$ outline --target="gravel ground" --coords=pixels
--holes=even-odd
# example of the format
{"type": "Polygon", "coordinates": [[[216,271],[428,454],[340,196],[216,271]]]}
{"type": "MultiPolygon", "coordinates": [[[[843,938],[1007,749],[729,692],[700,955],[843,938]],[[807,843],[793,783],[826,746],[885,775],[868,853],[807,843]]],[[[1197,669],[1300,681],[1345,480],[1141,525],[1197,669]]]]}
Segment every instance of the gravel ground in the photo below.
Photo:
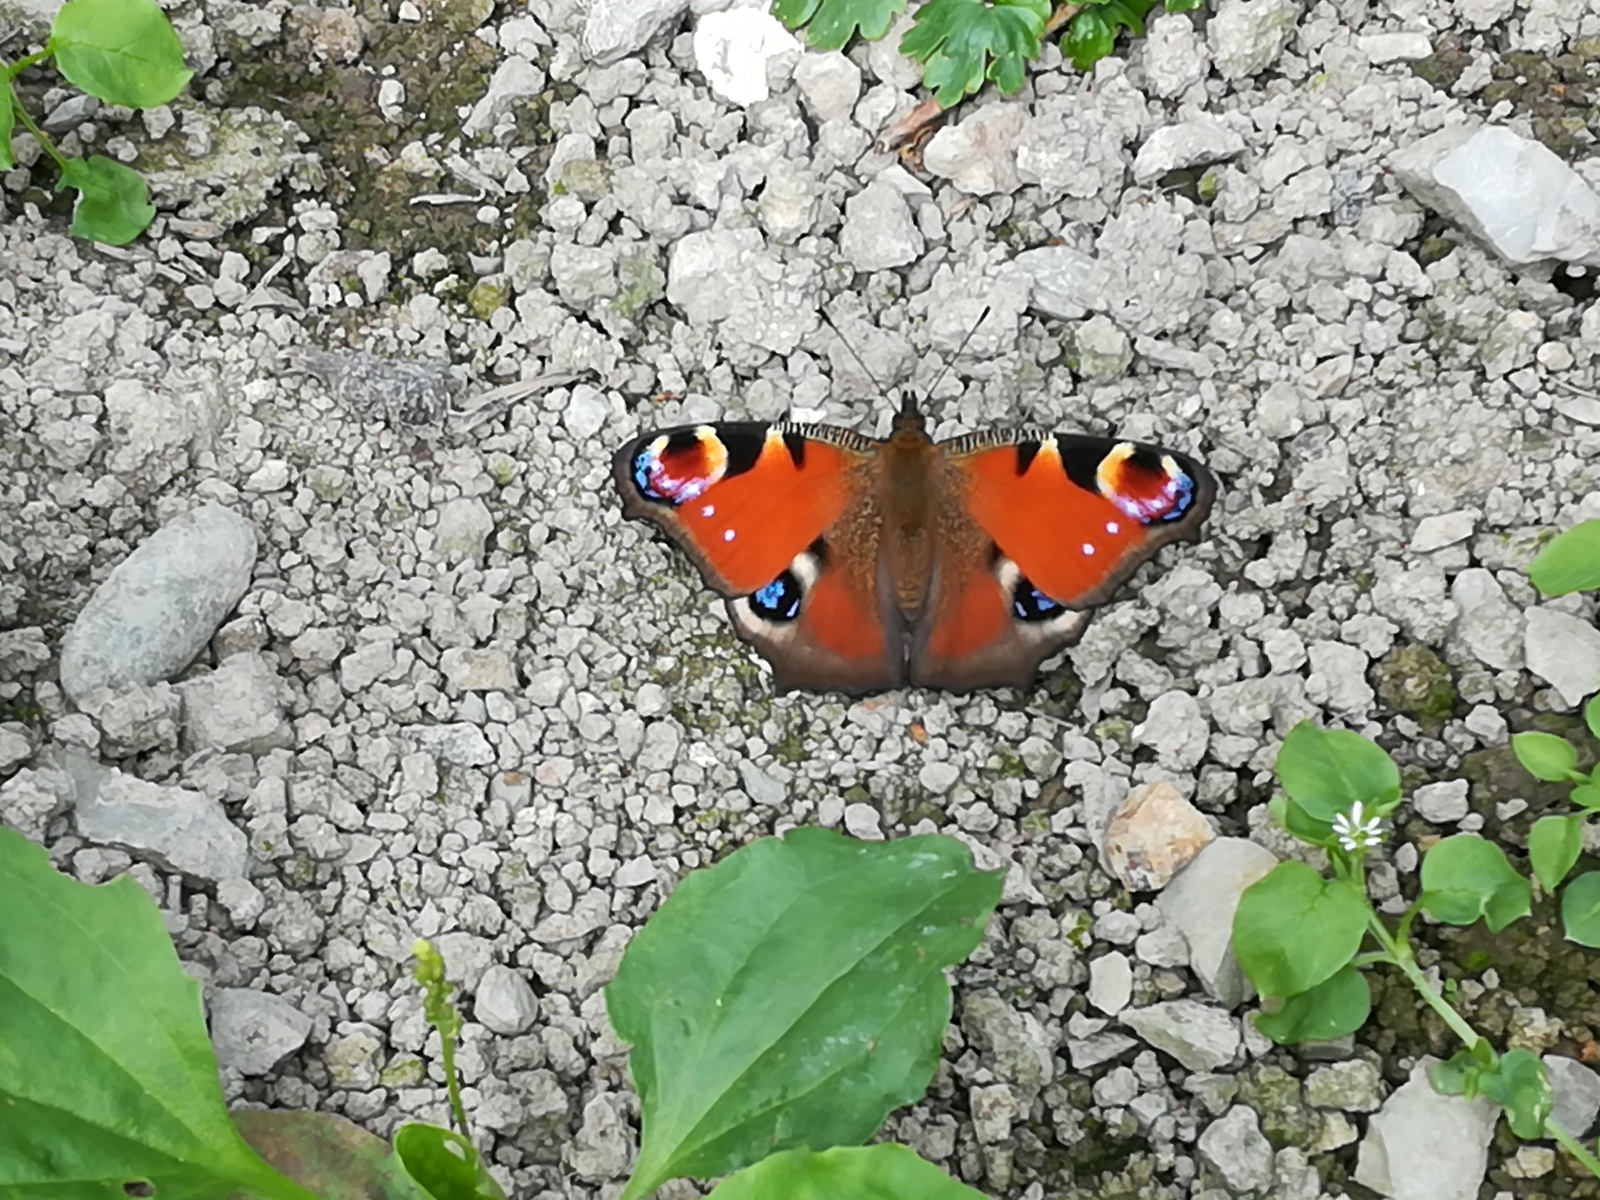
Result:
{"type": "MultiPolygon", "coordinates": [[[[1449,1044],[1395,991],[1355,1042],[1290,1054],[1254,1033],[1240,986],[1214,957],[1230,903],[1266,851],[1289,852],[1265,815],[1278,741],[1307,715],[1379,737],[1418,788],[1378,888],[1407,887],[1418,838],[1478,829],[1518,846],[1543,795],[1508,765],[1509,729],[1566,728],[1600,673],[1593,598],[1539,602],[1523,572],[1546,531],[1600,515],[1600,307],[1591,304],[1600,220],[1516,256],[1405,172],[1422,138],[1487,122],[1549,145],[1576,173],[1527,166],[1526,206],[1600,183],[1587,93],[1600,63],[1597,0],[1218,0],[1208,15],[1157,17],[1148,37],[1085,78],[1048,51],[1022,94],[968,102],[914,164],[873,150],[874,136],[918,101],[917,70],[880,45],[825,56],[767,38],[756,61],[716,78],[711,3],[422,0],[323,7],[189,0],[172,8],[198,79],[168,110],[100,112],[31,72],[23,92],[65,144],[138,160],[162,210],[149,236],[120,251],[72,241],[50,171],[26,147],[0,198],[0,815],[90,882],[130,870],[164,906],[182,957],[205,983],[231,1098],[342,1113],[377,1130],[445,1112],[406,958],[416,936],[435,938],[467,993],[466,1104],[503,1179],[525,1199],[611,1195],[629,1168],[638,1109],[600,995],[627,941],[681,875],[760,835],[816,823],[869,839],[941,830],[1010,875],[985,947],[957,972],[957,1015],[932,1092],[886,1131],[995,1198],[1371,1195],[1350,1181],[1387,1120],[1405,1117],[1411,1067],[1449,1044]],[[879,388],[923,394],[939,436],[1004,424],[1121,433],[1196,454],[1224,480],[1202,544],[1164,550],[1029,692],[779,697],[683,557],[621,517],[609,476],[613,449],[642,429],[714,417],[806,416],[881,432],[893,407],[879,388]],[[1100,851],[1107,820],[1135,788],[1164,782],[1209,847],[1180,904],[1123,888],[1100,851]],[[163,525],[163,551],[194,567],[177,627],[141,628],[132,601],[94,588],[163,525]],[[133,658],[149,683],[114,685],[133,658]],[[955,356],[986,303],[995,312],[955,356]]],[[[1567,955],[1545,916],[1514,942],[1430,937],[1474,1018],[1501,1040],[1572,1056],[1600,1027],[1587,961],[1567,955]]],[[[1597,1195],[1543,1147],[1520,1149],[1490,1118],[1470,1128],[1487,1158],[1392,1123],[1388,1136],[1434,1178],[1415,1198],[1597,1195]]],[[[40,36],[36,13],[0,5],[10,55],[40,36]]],[[[1600,1096],[1600,1078],[1572,1061],[1566,1097],[1600,1096]]]]}

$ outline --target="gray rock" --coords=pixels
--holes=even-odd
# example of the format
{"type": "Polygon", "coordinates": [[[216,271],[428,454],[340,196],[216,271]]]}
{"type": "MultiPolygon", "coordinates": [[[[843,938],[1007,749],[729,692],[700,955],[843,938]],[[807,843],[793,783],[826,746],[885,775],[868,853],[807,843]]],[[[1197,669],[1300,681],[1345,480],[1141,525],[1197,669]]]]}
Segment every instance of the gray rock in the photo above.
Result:
{"type": "Polygon", "coordinates": [[[491,77],[484,95],[473,107],[462,127],[465,133],[471,136],[489,132],[499,120],[512,114],[518,101],[538,97],[547,85],[544,72],[522,55],[512,54],[502,60],[491,77]]]}
{"type": "Polygon", "coordinates": [[[1472,536],[1479,514],[1476,510],[1465,509],[1423,518],[1418,524],[1410,540],[1409,547],[1413,552],[1428,553],[1458,543],[1472,536]]]}
{"type": "Polygon", "coordinates": [[[1223,79],[1236,80],[1260,73],[1275,64],[1294,30],[1302,8],[1296,0],[1220,0],[1206,27],[1214,65],[1223,79]]]}
{"type": "Polygon", "coordinates": [[[1600,1113],[1600,1075],[1584,1064],[1572,1058],[1554,1054],[1543,1056],[1543,1061],[1550,1079],[1554,1102],[1553,1116],[1567,1131],[1579,1137],[1586,1135],[1600,1113]]]}
{"type": "Polygon", "coordinates": [[[1470,810],[1469,799],[1469,783],[1465,780],[1452,780],[1433,783],[1421,786],[1413,794],[1412,801],[1415,811],[1427,821],[1436,824],[1457,822],[1466,816],[1470,810]]]}
{"type": "Polygon", "coordinates": [[[1134,728],[1133,735],[1135,742],[1153,749],[1161,766],[1172,771],[1191,771],[1202,761],[1209,742],[1209,726],[1195,697],[1189,691],[1175,690],[1161,694],[1150,704],[1145,721],[1134,728]]]}
{"type": "Polygon", "coordinates": [[[688,0],[593,0],[587,5],[581,37],[582,52],[591,60],[602,65],[611,64],[640,50],[656,35],[681,18],[688,8],[688,0]]]}
{"type": "Polygon", "coordinates": [[[1125,374],[1132,360],[1132,350],[1129,338],[1112,320],[1102,315],[1096,315],[1083,322],[1075,332],[1078,373],[1088,380],[1104,383],[1118,379],[1125,374]]]}
{"type": "Polygon", "coordinates": [[[115,846],[149,858],[166,868],[213,882],[243,876],[248,862],[247,835],[230,822],[221,804],[198,792],[151,783],[101,765],[79,754],[67,755],[64,764],[74,783],[73,800],[78,834],[89,841],[115,846]]]}
{"type": "Polygon", "coordinates": [[[479,979],[474,1000],[473,1013],[475,1019],[493,1032],[505,1036],[516,1036],[528,1031],[538,1014],[538,1003],[531,986],[519,972],[505,965],[495,964],[488,967],[479,979]]]}
{"type": "Polygon", "coordinates": [[[1428,33],[1420,31],[1395,31],[1361,35],[1355,39],[1356,46],[1374,65],[1400,61],[1414,61],[1427,58],[1434,53],[1432,39],[1428,33]]]}
{"type": "Polygon", "coordinates": [[[1306,1079],[1304,1091],[1306,1102],[1316,1108],[1346,1112],[1371,1112],[1377,1110],[1382,1101],[1383,1087],[1381,1074],[1375,1065],[1365,1060],[1355,1059],[1319,1067],[1312,1071],[1306,1079]]]}
{"type": "Polygon", "coordinates": [[[185,739],[195,749],[212,748],[256,754],[293,747],[294,735],[284,710],[286,688],[266,659],[258,653],[239,653],[224,660],[214,672],[178,684],[183,700],[185,739]]]}
{"type": "Polygon", "coordinates": [[[1082,1072],[1090,1071],[1103,1064],[1123,1056],[1136,1048],[1139,1043],[1134,1039],[1120,1033],[1104,1032],[1080,1038],[1069,1038],[1067,1042],[1068,1057],[1073,1069],[1082,1072]]]}
{"type": "Polygon", "coordinates": [[[1152,132],[1140,148],[1133,165],[1134,179],[1141,183],[1151,183],[1174,169],[1199,167],[1227,159],[1244,152],[1245,140],[1236,132],[1215,118],[1207,116],[1160,128],[1152,132]]]}
{"type": "Polygon", "coordinates": [[[1233,917],[1243,891],[1272,870],[1279,860],[1270,850],[1246,839],[1223,836],[1205,847],[1168,885],[1155,902],[1166,923],[1181,933],[1188,948],[1189,965],[1209,995],[1231,1010],[1254,993],[1233,956],[1231,938],[1233,917]]]}
{"type": "Polygon", "coordinates": [[[33,752],[33,745],[27,727],[19,722],[0,722],[0,773],[9,771],[28,760],[33,752]]]}
{"type": "Polygon", "coordinates": [[[111,448],[108,461],[111,471],[157,484],[165,483],[189,465],[190,448],[210,422],[199,395],[182,395],[150,388],[131,378],[116,379],[106,388],[105,403],[111,448]]]}
{"type": "Polygon", "coordinates": [[[839,235],[840,255],[858,271],[868,272],[906,265],[916,260],[923,253],[924,241],[903,194],[891,184],[881,179],[874,181],[846,202],[846,218],[839,235]]]}
{"type": "Polygon", "coordinates": [[[1232,1062],[1243,1041],[1237,1022],[1224,1011],[1193,1000],[1176,1000],[1122,1012],[1120,1019],[1146,1043],[1172,1056],[1188,1069],[1199,1071],[1216,1070],[1232,1062]]]}
{"type": "Polygon", "coordinates": [[[439,725],[413,725],[400,727],[399,733],[413,743],[418,749],[436,756],[442,761],[459,766],[485,766],[496,762],[496,754],[480,726],[467,722],[457,722],[439,725]]]}
{"type": "Polygon", "coordinates": [[[378,1087],[382,1080],[385,1045],[378,1033],[369,1027],[356,1027],[330,1039],[323,1052],[322,1059],[328,1071],[330,1082],[334,1088],[364,1091],[378,1087]]]}
{"type": "Polygon", "coordinates": [[[1587,265],[1600,265],[1600,196],[1549,148],[1500,126],[1450,126],[1392,154],[1388,164],[1400,183],[1420,201],[1464,228],[1511,264],[1524,264],[1550,258],[1587,265]]]}
{"type": "Polygon", "coordinates": [[[1367,1133],[1360,1143],[1355,1180],[1393,1200],[1476,1200],[1486,1173],[1488,1146],[1501,1111],[1493,1101],[1481,1096],[1472,1100],[1436,1093],[1427,1077],[1427,1071],[1437,1060],[1427,1057],[1414,1066],[1409,1081],[1391,1095],[1380,1110],[1369,1119],[1367,1133]]]}
{"type": "Polygon", "coordinates": [[[567,1163],[574,1174],[588,1181],[610,1181],[625,1178],[633,1152],[633,1134],[625,1115],[626,1098],[615,1093],[601,1091],[592,1097],[584,1107],[582,1122],[567,1152],[567,1163]]]}
{"type": "Polygon", "coordinates": [[[772,806],[779,806],[785,803],[788,797],[788,789],[786,785],[773,778],[748,759],[740,759],[737,765],[743,787],[747,794],[757,803],[772,806]]]}
{"type": "Polygon", "coordinates": [[[695,26],[692,42],[696,65],[714,93],[728,103],[747,107],[769,99],[772,82],[784,82],[800,56],[801,44],[772,14],[759,7],[738,6],[702,15],[695,26]]]}
{"type": "Polygon", "coordinates": [[[172,749],[177,747],[182,704],[179,691],[164,681],[148,686],[138,683],[127,682],[93,689],[79,700],[80,707],[95,721],[102,734],[101,753],[114,757],[133,755],[157,748],[172,749]]]}
{"type": "Polygon", "coordinates": [[[1274,1177],[1274,1152],[1271,1144],[1261,1131],[1257,1114],[1244,1105],[1234,1105],[1220,1118],[1211,1122],[1198,1138],[1197,1147],[1201,1160],[1220,1176],[1232,1195],[1236,1196],[1254,1192],[1263,1192],[1272,1185],[1274,1177]]]}
{"type": "Polygon", "coordinates": [[[486,504],[478,497],[457,497],[446,501],[439,508],[437,523],[433,531],[436,551],[450,561],[470,560],[481,561],[485,553],[487,540],[494,530],[494,518],[486,504]]]}
{"type": "Polygon", "coordinates": [[[959,189],[970,194],[983,195],[1014,192],[1021,184],[1016,165],[1016,145],[1026,120],[1023,106],[1005,102],[985,106],[958,123],[940,128],[924,148],[923,165],[932,174],[949,179],[959,189]]]}
{"type": "Polygon", "coordinates": [[[994,1145],[1005,1142],[1010,1136],[1014,1123],[1024,1114],[1024,1109],[1013,1088],[1003,1083],[972,1088],[969,1094],[969,1111],[973,1121],[975,1138],[982,1145],[994,1145]]]}
{"type": "Polygon", "coordinates": [[[50,823],[71,807],[75,793],[73,781],[65,772],[54,768],[31,768],[22,770],[0,783],[0,823],[15,830],[31,840],[42,843],[46,840],[50,823]]]}
{"type": "Polygon", "coordinates": [[[1027,1093],[1035,1093],[1054,1079],[1053,1043],[1040,1022],[1031,1013],[1015,1008],[992,993],[977,993],[967,997],[962,1007],[961,1026],[969,1041],[983,1053],[985,1063],[997,1078],[1027,1093]]]}
{"type": "Polygon", "coordinates": [[[1132,997],[1133,975],[1131,963],[1127,956],[1119,951],[1111,951],[1090,961],[1087,1001],[1092,1007],[1109,1016],[1116,1016],[1126,1008],[1132,997]]]}
{"type": "Polygon", "coordinates": [[[514,691],[518,687],[515,665],[503,650],[465,647],[450,647],[440,655],[440,668],[450,688],[455,691],[514,691]]]}
{"type": "Polygon", "coordinates": [[[209,996],[210,1029],[219,1069],[248,1076],[266,1075],[279,1061],[303,1047],[312,1025],[312,1018],[293,1003],[278,996],[248,988],[216,988],[209,996]]]}
{"type": "Polygon", "coordinates": [[[1521,611],[1512,604],[1491,572],[1482,568],[1470,568],[1460,572],[1452,582],[1450,595],[1458,611],[1455,632],[1472,655],[1495,670],[1518,670],[1524,665],[1524,619],[1521,611]]]}
{"type": "Polygon", "coordinates": [[[1537,315],[1524,311],[1513,311],[1506,314],[1493,325],[1477,347],[1476,356],[1490,378],[1497,379],[1532,363],[1538,348],[1544,342],[1544,323],[1537,315]]]}
{"type": "Polygon", "coordinates": [[[1600,678],[1600,632],[1589,622],[1548,606],[1538,606],[1527,611],[1524,646],[1528,670],[1554,687],[1568,705],[1576,705],[1592,692],[1600,678]]]}
{"type": "Polygon", "coordinates": [[[206,505],[172,520],[142,543],[99,585],[68,631],[62,646],[59,680],[74,700],[99,686],[125,682],[152,684],[171,677],[194,659],[248,588],[257,553],[256,532],[248,520],[220,506],[206,505]]]}
{"type": "Polygon", "coordinates": [[[1376,695],[1366,680],[1369,657],[1358,648],[1330,640],[1317,640],[1308,645],[1311,672],[1306,681],[1307,698],[1334,713],[1349,716],[1363,716],[1370,710],[1376,695]]]}
{"type": "Polygon", "coordinates": [[[1024,251],[1016,256],[1015,263],[1032,280],[1031,303],[1033,308],[1047,315],[1069,320],[1080,319],[1092,311],[1105,307],[1109,272],[1092,256],[1067,245],[1041,247],[1024,251]]]}
{"type": "Polygon", "coordinates": [[[861,68],[839,51],[808,51],[802,55],[794,71],[794,80],[807,104],[818,119],[825,121],[848,121],[860,95],[862,79],[861,68]]]}
{"type": "Polygon", "coordinates": [[[1210,72],[1210,52],[1192,20],[1182,14],[1168,14],[1158,8],[1147,26],[1147,38],[1142,42],[1147,90],[1156,97],[1167,99],[1178,97],[1203,81],[1210,72]]]}

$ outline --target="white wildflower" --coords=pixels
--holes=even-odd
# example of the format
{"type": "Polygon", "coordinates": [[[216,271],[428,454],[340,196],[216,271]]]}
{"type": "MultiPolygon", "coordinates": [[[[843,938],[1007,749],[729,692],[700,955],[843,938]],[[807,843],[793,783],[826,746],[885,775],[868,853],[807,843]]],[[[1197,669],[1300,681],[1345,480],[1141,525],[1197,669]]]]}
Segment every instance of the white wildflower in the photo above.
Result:
{"type": "Polygon", "coordinates": [[[1376,846],[1382,839],[1381,819],[1376,816],[1368,816],[1362,802],[1356,801],[1348,813],[1340,813],[1333,819],[1332,828],[1344,850],[1352,853],[1366,851],[1376,846]]]}

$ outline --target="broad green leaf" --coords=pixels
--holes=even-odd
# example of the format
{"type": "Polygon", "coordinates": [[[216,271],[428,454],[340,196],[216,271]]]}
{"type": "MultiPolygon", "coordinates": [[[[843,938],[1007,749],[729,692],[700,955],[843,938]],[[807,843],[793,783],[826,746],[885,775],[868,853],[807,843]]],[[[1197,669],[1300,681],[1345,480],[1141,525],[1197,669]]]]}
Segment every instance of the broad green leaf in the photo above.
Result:
{"type": "Polygon", "coordinates": [[[917,11],[914,24],[901,41],[901,52],[924,64],[923,80],[942,108],[949,108],[965,96],[977,91],[986,78],[994,81],[1001,92],[1011,93],[1023,86],[1027,62],[1039,54],[1041,37],[1051,12],[1049,0],[932,0],[917,11]]]}
{"type": "Polygon", "coordinates": [[[1545,1135],[1545,1124],[1553,1111],[1553,1097],[1548,1077],[1543,1064],[1537,1056],[1524,1049],[1511,1049],[1501,1056],[1495,1067],[1481,1076],[1478,1082],[1480,1092],[1504,1107],[1511,1130],[1520,1138],[1527,1140],[1539,1139],[1545,1135]]]}
{"type": "Polygon", "coordinates": [[[1178,13],[1192,11],[1202,7],[1204,0],[1165,0],[1165,7],[1168,12],[1178,13]]]}
{"type": "Polygon", "coordinates": [[[232,1118],[247,1142],[272,1166],[323,1200],[428,1200],[428,1196],[405,1172],[388,1141],[333,1113],[241,1110],[234,1113],[232,1118]]]}
{"type": "Polygon", "coordinates": [[[395,1132],[394,1155],[424,1192],[435,1200],[506,1200],[503,1190],[488,1172],[472,1142],[458,1133],[427,1123],[408,1123],[395,1132]]]}
{"type": "Polygon", "coordinates": [[[156,0],[67,0],[55,18],[48,46],[62,75],[82,90],[106,102],[133,108],[146,108],[168,103],[183,90],[193,73],[184,66],[182,45],[156,0]]]}
{"type": "Polygon", "coordinates": [[[1086,8],[1076,14],[1068,24],[1067,34],[1062,40],[1062,48],[1079,70],[1088,70],[1095,63],[1111,54],[1115,46],[1115,29],[1098,8],[1086,8]]]}
{"type": "Polygon", "coordinates": [[[1562,816],[1550,815],[1539,819],[1530,830],[1528,841],[1529,862],[1534,874],[1546,892],[1553,894],[1578,859],[1582,851],[1585,819],[1582,815],[1562,816]]]}
{"type": "Polygon", "coordinates": [[[1584,708],[1584,715],[1586,724],[1590,731],[1596,738],[1600,738],[1600,692],[1588,700],[1584,708]]]}
{"type": "Polygon", "coordinates": [[[1511,740],[1514,753],[1519,763],[1535,778],[1553,782],[1568,782],[1575,770],[1577,763],[1577,751],[1565,738],[1546,733],[1530,731],[1514,734],[1511,740]]]}
{"type": "Polygon", "coordinates": [[[840,50],[859,33],[866,40],[878,40],[884,36],[893,20],[906,6],[906,0],[777,0],[772,12],[791,30],[806,26],[806,42],[817,50],[840,50]]]}
{"type": "Polygon", "coordinates": [[[140,886],[127,876],[105,886],[86,886],[57,873],[44,850],[11,830],[0,830],[0,1015],[0,1196],[57,1200],[125,1200],[126,1195],[155,1194],[162,1200],[211,1200],[235,1190],[254,1190],[264,1197],[313,1200],[258,1157],[229,1118],[202,1013],[200,987],[181,967],[159,910],[140,886]]]}
{"type": "Polygon", "coordinates": [[[777,1153],[725,1180],[712,1191],[709,1200],[943,1200],[984,1200],[983,1194],[965,1186],[903,1145],[880,1144],[867,1147],[834,1148],[819,1154],[803,1148],[777,1153]]]}
{"type": "Polygon", "coordinates": [[[1600,784],[1595,783],[1592,779],[1585,778],[1583,782],[1578,783],[1569,795],[1569,799],[1581,808],[1588,810],[1600,809],[1600,784]]]}
{"type": "Polygon", "coordinates": [[[1400,773],[1389,755],[1369,739],[1348,731],[1320,729],[1308,719],[1295,726],[1284,740],[1276,762],[1276,772],[1286,793],[1313,817],[1331,822],[1336,815],[1350,812],[1357,802],[1373,815],[1388,816],[1398,804],[1400,796],[1400,773]]]}
{"type": "Polygon", "coordinates": [[[1287,1044],[1311,1040],[1330,1040],[1358,1030],[1364,1025],[1371,1010],[1370,986],[1363,973],[1354,966],[1347,964],[1327,980],[1306,991],[1285,998],[1277,1012],[1259,1014],[1256,1019],[1257,1028],[1276,1043],[1287,1044]]]}
{"type": "Polygon", "coordinates": [[[15,161],[12,149],[12,136],[15,122],[14,95],[7,80],[0,79],[0,171],[9,171],[15,167],[15,161]]]}
{"type": "Polygon", "coordinates": [[[1294,996],[1322,984],[1347,964],[1358,950],[1366,931],[1370,909],[1365,897],[1346,881],[1326,879],[1305,864],[1288,860],[1244,891],[1233,921],[1233,954],[1261,996],[1294,996]]]}
{"type": "Polygon", "coordinates": [[[1424,856],[1421,872],[1423,908],[1439,921],[1456,925],[1471,925],[1482,916],[1491,932],[1498,932],[1531,910],[1531,884],[1510,865],[1503,850],[1497,844],[1472,834],[1458,834],[1437,842],[1424,856]]]}
{"type": "Polygon", "coordinates": [[[1338,839],[1332,828],[1331,822],[1319,820],[1313,817],[1297,804],[1280,794],[1274,795],[1269,804],[1269,813],[1285,831],[1310,844],[1326,848],[1334,846],[1338,839]]]}
{"type": "Polygon", "coordinates": [[[71,230],[77,236],[110,245],[124,245],[148,228],[156,212],[148,197],[148,188],[137,172],[109,158],[96,154],[88,159],[68,159],[62,167],[60,185],[79,189],[80,195],[75,207],[71,230]]]}
{"type": "Polygon", "coordinates": [[[1571,881],[1563,891],[1561,898],[1562,922],[1566,938],[1577,944],[1593,948],[1600,947],[1600,872],[1586,872],[1571,881]]]}
{"type": "Polygon", "coordinates": [[[669,1178],[722,1176],[777,1151],[803,1145],[817,1150],[865,1142],[892,1109],[920,1098],[937,1065],[952,998],[943,971],[975,949],[1001,892],[1001,875],[976,871],[967,848],[951,838],[927,835],[882,843],[857,842],[825,829],[804,828],[747,845],[711,868],[690,873],[628,946],[605,1000],[617,1037],[633,1046],[629,1063],[641,1101],[642,1147],[623,1200],[645,1196],[669,1178]]]}
{"type": "Polygon", "coordinates": [[[1536,557],[1529,569],[1530,581],[1546,596],[1561,596],[1574,591],[1600,589],[1600,519],[1585,521],[1559,535],[1536,557]]]}

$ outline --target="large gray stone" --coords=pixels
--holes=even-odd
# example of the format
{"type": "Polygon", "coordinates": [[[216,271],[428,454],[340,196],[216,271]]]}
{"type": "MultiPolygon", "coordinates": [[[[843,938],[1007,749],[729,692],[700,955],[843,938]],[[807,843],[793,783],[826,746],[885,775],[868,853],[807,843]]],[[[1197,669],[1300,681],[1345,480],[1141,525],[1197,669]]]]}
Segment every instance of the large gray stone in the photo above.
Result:
{"type": "Polygon", "coordinates": [[[303,1046],[312,1024],[311,1018],[289,1001],[281,997],[247,988],[217,988],[210,996],[210,1029],[219,1067],[244,1075],[257,1076],[266,1074],[280,1061],[303,1046]]]}
{"type": "Polygon", "coordinates": [[[1227,1008],[1234,1008],[1254,993],[1233,955],[1231,937],[1233,917],[1243,891],[1272,870],[1279,860],[1271,851],[1247,839],[1228,837],[1210,843],[1174,877],[1155,902],[1165,921],[1182,933],[1189,950],[1189,965],[1207,992],[1227,1008]]]}
{"type": "Polygon", "coordinates": [[[151,684],[167,679],[189,664],[200,652],[248,588],[257,553],[256,531],[247,519],[220,506],[206,505],[172,520],[136,548],[96,589],[64,638],[59,671],[62,687],[75,699],[100,686],[128,682],[151,684]]]}
{"type": "Polygon", "coordinates": [[[1436,1060],[1430,1057],[1419,1061],[1408,1082],[1392,1094],[1379,1111],[1371,1117],[1359,1150],[1355,1181],[1395,1200],[1475,1200],[1486,1173],[1488,1145],[1501,1110],[1485,1096],[1471,1100],[1436,1093],[1426,1074],[1436,1060]]]}

